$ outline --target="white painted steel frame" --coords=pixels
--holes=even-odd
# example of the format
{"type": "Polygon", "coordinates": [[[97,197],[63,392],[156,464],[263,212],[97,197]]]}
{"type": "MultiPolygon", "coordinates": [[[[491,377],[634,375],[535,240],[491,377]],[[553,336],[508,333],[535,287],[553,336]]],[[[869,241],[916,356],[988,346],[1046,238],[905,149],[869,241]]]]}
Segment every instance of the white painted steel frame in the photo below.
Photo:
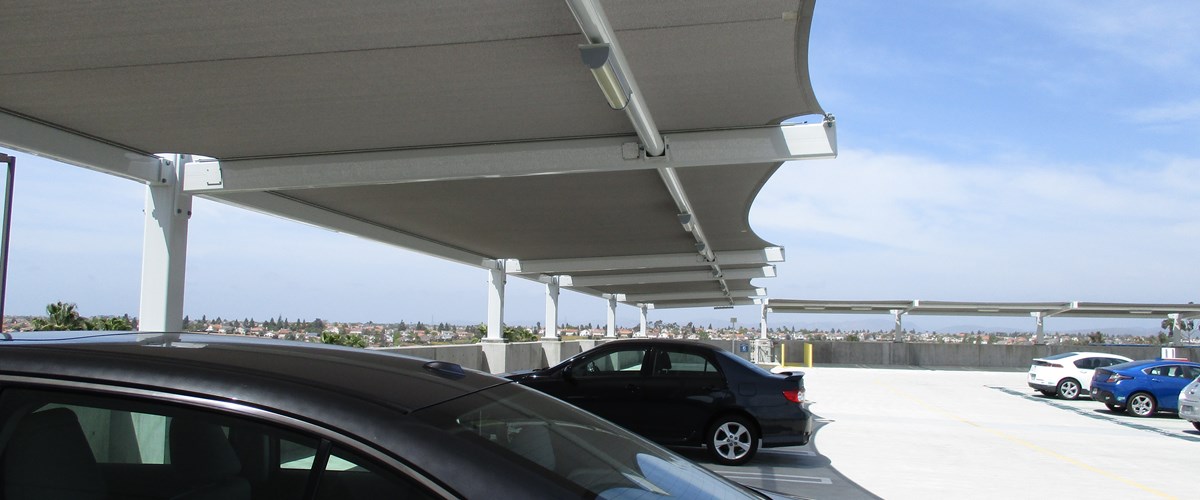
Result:
{"type": "MultiPolygon", "coordinates": [[[[671,271],[665,272],[600,275],[582,276],[560,275],[560,284],[565,286],[578,287],[612,286],[659,283],[710,281],[714,279],[713,273],[709,271],[671,271]]],[[[775,266],[764,266],[760,268],[726,270],[724,275],[725,279],[749,279],[765,277],[773,277],[775,273],[775,266]]]]}
{"type": "Polygon", "coordinates": [[[184,189],[188,193],[222,195],[229,193],[300,189],[320,187],[342,187],[434,181],[613,171],[771,163],[798,160],[834,158],[837,154],[835,129],[824,124],[790,124],[786,125],[678,133],[666,135],[671,154],[662,158],[629,157],[623,150],[630,137],[613,137],[449,146],[444,147],[216,161],[200,161],[185,168],[184,189]]]}
{"type": "Polygon", "coordinates": [[[156,156],[119,147],[73,132],[50,126],[26,118],[0,111],[0,145],[13,149],[48,158],[61,162],[102,172],[147,184],[159,184],[166,182],[163,177],[164,169],[162,159],[156,156]]]}
{"type": "MultiPolygon", "coordinates": [[[[703,257],[695,253],[620,256],[606,257],[527,260],[507,259],[507,270],[511,273],[561,274],[575,272],[587,272],[669,268],[678,267],[694,267],[708,264],[703,257]]],[[[761,250],[727,251],[716,253],[716,261],[723,265],[753,265],[783,262],[783,249],[779,247],[768,247],[761,250]]]]}
{"type": "Polygon", "coordinates": [[[138,327],[139,331],[182,331],[188,225],[192,210],[192,197],[181,192],[179,183],[181,166],[191,158],[178,154],[173,161],[164,161],[163,178],[164,182],[151,184],[147,187],[138,327]]]}
{"type": "Polygon", "coordinates": [[[545,315],[545,331],[543,338],[547,340],[554,340],[558,338],[557,324],[558,322],[559,297],[560,288],[557,278],[545,283],[546,294],[545,315]]]}

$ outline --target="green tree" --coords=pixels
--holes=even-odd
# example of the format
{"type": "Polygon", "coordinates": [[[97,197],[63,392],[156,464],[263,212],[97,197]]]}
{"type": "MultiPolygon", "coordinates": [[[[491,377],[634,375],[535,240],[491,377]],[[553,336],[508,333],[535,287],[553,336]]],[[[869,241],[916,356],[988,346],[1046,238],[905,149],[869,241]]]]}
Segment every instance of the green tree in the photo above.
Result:
{"type": "Polygon", "coordinates": [[[89,326],[86,320],[78,313],[76,304],[72,303],[66,303],[61,301],[50,304],[46,306],[47,318],[33,318],[31,322],[34,330],[42,331],[61,330],[90,330],[89,326]]]}
{"type": "MultiPolygon", "coordinates": [[[[537,334],[523,327],[515,327],[506,325],[504,329],[503,338],[508,342],[521,342],[538,340],[537,334]]],[[[481,338],[487,336],[488,327],[484,324],[480,324],[476,328],[479,332],[481,338]]]]}
{"type": "Polygon", "coordinates": [[[127,316],[121,317],[110,317],[93,319],[88,321],[91,327],[90,330],[125,331],[134,330],[134,326],[132,320],[127,316]]]}
{"type": "Polygon", "coordinates": [[[322,333],[320,338],[322,343],[329,344],[363,348],[367,347],[367,342],[361,335],[354,335],[324,332],[322,333]]]}

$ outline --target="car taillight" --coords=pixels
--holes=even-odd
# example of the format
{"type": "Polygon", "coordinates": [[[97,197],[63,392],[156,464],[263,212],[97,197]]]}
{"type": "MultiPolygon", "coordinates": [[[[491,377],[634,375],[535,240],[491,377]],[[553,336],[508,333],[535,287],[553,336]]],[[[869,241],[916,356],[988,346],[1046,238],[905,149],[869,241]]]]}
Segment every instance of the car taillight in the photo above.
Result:
{"type": "Polygon", "coordinates": [[[1033,362],[1034,366],[1040,366],[1058,368],[1063,368],[1063,365],[1039,360],[1036,360],[1033,362]]]}
{"type": "Polygon", "coordinates": [[[1124,380],[1132,379],[1132,377],[1123,375],[1118,373],[1113,372],[1106,381],[1109,383],[1115,383],[1124,380]]]}
{"type": "Polygon", "coordinates": [[[783,396],[789,401],[795,403],[802,403],[804,396],[804,391],[801,389],[794,389],[792,390],[783,390],[783,396]]]}

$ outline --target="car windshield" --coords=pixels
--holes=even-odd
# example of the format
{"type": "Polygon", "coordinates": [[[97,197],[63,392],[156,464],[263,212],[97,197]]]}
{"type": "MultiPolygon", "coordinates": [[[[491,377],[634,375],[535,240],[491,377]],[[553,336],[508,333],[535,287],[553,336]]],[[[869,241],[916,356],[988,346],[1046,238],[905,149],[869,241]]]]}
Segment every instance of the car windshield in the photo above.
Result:
{"type": "Polygon", "coordinates": [[[513,461],[572,485],[580,490],[581,495],[599,498],[645,499],[674,498],[704,499],[709,498],[763,498],[754,491],[731,482],[713,473],[610,423],[562,402],[517,384],[506,384],[414,412],[414,416],[430,424],[481,442],[512,457],[513,461]]]}

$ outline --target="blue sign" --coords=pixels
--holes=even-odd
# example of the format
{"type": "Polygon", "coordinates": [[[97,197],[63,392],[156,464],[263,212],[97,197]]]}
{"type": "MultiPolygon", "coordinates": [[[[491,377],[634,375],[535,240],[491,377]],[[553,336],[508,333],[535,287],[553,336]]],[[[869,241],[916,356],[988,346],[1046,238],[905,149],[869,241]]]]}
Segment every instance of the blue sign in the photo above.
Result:
{"type": "Polygon", "coordinates": [[[744,353],[749,352],[749,348],[748,344],[742,343],[743,344],[739,344],[739,352],[740,352],[744,353]]]}

